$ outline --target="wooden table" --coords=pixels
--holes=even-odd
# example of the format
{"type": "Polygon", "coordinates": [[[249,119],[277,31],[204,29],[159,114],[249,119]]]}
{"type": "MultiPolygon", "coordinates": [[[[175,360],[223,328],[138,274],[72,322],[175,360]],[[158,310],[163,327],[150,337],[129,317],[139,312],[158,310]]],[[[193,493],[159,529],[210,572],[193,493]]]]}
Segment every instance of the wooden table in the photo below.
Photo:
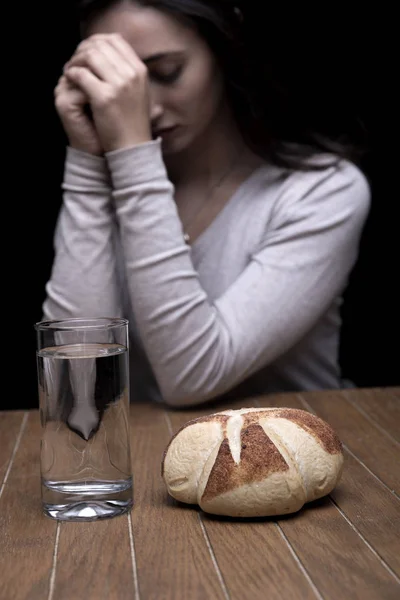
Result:
{"type": "Polygon", "coordinates": [[[92,523],[58,523],[42,515],[40,503],[39,454],[40,427],[38,411],[0,413],[0,600],[81,600],[140,600],[257,600],[326,599],[399,600],[400,593],[400,388],[387,388],[265,396],[252,401],[231,403],[229,407],[258,406],[299,407],[318,414],[335,428],[345,447],[345,465],[341,482],[330,496],[306,506],[297,514],[283,518],[237,521],[209,516],[192,507],[180,506],[167,495],[160,473],[162,453],[172,434],[189,419],[227,407],[210,405],[204,410],[173,411],[159,406],[131,405],[131,420],[135,505],[130,515],[92,523]]]}

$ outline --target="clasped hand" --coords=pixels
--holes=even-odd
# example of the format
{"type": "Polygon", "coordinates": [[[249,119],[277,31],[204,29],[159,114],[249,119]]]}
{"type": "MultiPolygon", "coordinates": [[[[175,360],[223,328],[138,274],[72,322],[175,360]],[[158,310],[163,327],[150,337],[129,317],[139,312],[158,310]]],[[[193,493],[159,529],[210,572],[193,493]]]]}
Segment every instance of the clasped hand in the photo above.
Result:
{"type": "Polygon", "coordinates": [[[94,154],[98,154],[131,146],[151,140],[147,68],[124,38],[118,34],[101,34],[92,36],[80,43],[71,59],[66,64],[62,75],[55,90],[55,104],[70,143],[73,147],[94,154]],[[90,105],[91,119],[85,108],[90,105]]]}

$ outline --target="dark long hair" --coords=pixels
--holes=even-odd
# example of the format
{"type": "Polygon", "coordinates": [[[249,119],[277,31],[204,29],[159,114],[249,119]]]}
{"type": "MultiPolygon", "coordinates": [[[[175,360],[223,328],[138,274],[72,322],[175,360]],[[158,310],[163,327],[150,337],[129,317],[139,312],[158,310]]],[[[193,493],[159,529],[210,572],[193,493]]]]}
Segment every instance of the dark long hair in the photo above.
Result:
{"type": "MultiPolygon", "coordinates": [[[[257,9],[258,3],[263,4],[261,0],[159,0],[133,0],[138,4],[155,8],[191,23],[208,44],[220,66],[225,79],[227,97],[239,128],[246,142],[253,151],[268,161],[288,169],[303,169],[318,168],[320,161],[313,162],[313,156],[323,153],[336,159],[345,158],[359,164],[367,149],[366,130],[354,106],[354,97],[348,92],[349,78],[339,69],[328,74],[324,80],[321,75],[328,70],[326,58],[327,43],[321,45],[325,63],[319,65],[314,51],[313,59],[304,61],[306,32],[296,40],[296,30],[276,33],[272,27],[266,27],[265,22],[257,9]],[[298,60],[303,49],[303,61],[298,60]],[[281,50],[286,47],[286,53],[281,50]]],[[[121,0],[78,0],[79,19],[83,30],[90,20],[121,0]]],[[[313,40],[318,27],[313,29],[313,40]]],[[[333,56],[338,48],[332,47],[333,56]]],[[[297,31],[301,30],[299,23],[297,31]]]]}

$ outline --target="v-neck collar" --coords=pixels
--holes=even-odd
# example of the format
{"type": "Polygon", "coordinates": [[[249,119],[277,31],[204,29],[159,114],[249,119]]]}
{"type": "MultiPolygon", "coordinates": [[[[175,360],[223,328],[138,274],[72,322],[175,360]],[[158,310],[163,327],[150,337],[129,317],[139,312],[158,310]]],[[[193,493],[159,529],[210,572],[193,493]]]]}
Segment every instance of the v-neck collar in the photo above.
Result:
{"type": "Polygon", "coordinates": [[[201,247],[205,241],[212,232],[214,228],[218,226],[218,222],[223,219],[226,214],[236,203],[238,199],[242,197],[246,190],[261,173],[269,171],[270,167],[267,163],[264,163],[255,168],[246,179],[244,179],[240,185],[236,189],[232,195],[212,221],[200,234],[191,245],[192,250],[196,250],[201,247]]]}

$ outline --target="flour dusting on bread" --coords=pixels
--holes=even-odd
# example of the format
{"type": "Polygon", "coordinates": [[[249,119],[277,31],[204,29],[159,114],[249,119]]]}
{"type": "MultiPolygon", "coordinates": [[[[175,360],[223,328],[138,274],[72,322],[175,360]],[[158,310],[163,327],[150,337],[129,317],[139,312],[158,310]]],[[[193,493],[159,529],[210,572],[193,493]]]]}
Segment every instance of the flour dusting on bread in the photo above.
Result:
{"type": "Polygon", "coordinates": [[[318,417],[304,410],[287,408],[244,408],[237,410],[224,411],[189,421],[172,437],[164,453],[162,464],[162,475],[170,495],[180,501],[199,505],[206,512],[229,516],[251,517],[284,514],[298,511],[305,503],[330,493],[339,481],[343,466],[343,454],[340,439],[330,425],[318,417]]]}

